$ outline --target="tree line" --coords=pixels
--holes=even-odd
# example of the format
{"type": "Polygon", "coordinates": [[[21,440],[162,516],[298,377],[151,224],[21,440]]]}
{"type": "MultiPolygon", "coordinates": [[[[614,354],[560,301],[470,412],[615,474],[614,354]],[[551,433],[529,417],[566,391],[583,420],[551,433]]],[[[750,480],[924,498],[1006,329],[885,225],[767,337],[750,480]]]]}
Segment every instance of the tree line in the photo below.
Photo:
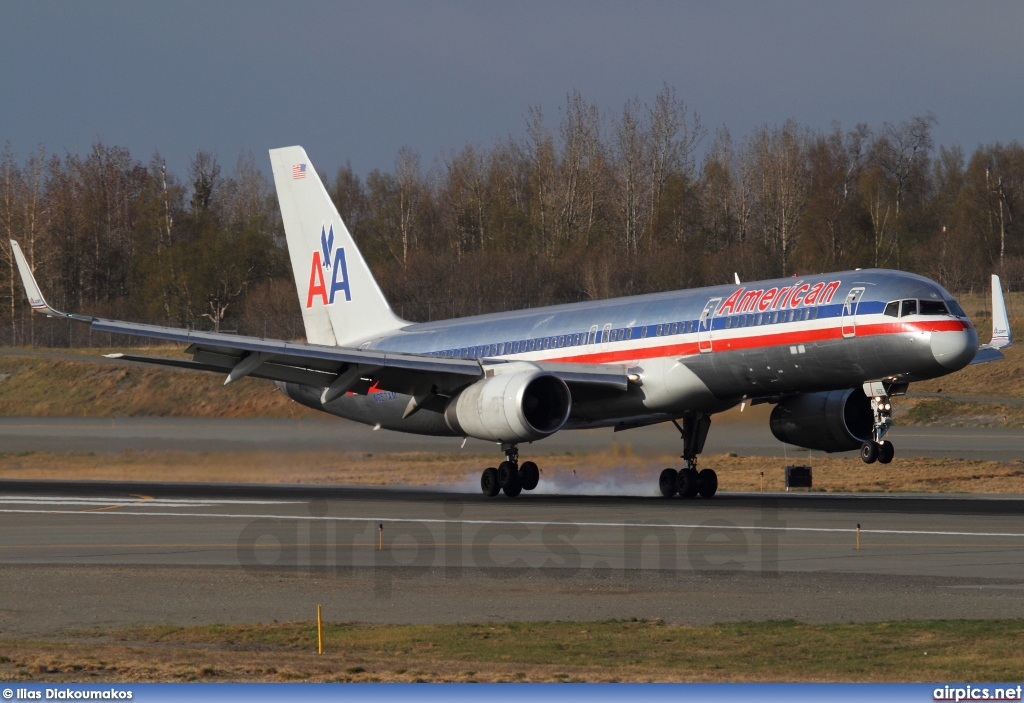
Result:
{"type": "MultiPolygon", "coordinates": [[[[1024,287],[1024,149],[1019,142],[980,145],[968,156],[960,145],[934,145],[935,116],[928,114],[890,123],[812,130],[792,120],[735,138],[724,126],[710,131],[669,85],[647,103],[635,98],[610,113],[573,91],[552,120],[538,108],[529,108],[522,133],[444,152],[428,166],[407,146],[399,150],[391,169],[375,169],[362,178],[348,165],[321,177],[397,313],[414,321],[729,282],[735,271],[745,280],[864,267],[889,267],[922,273],[956,293],[985,289],[989,273],[998,272],[1011,290],[1024,287]]],[[[43,147],[21,158],[7,145],[0,158],[0,304],[0,343],[49,343],[27,311],[7,239],[19,240],[52,305],[68,311],[276,337],[301,337],[301,320],[273,186],[251,153],[242,154],[228,173],[210,152],[198,151],[185,174],[171,174],[158,153],[144,163],[122,148],[97,141],[86,154],[51,154],[43,147]]],[[[53,343],[82,343],[62,327],[48,333],[53,343]]]]}

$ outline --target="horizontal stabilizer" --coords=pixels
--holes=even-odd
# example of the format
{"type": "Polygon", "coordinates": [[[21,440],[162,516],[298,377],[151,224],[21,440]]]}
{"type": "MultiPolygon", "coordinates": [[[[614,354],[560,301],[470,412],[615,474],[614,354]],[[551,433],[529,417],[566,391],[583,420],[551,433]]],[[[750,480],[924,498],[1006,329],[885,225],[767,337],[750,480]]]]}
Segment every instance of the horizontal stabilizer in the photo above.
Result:
{"type": "Polygon", "coordinates": [[[972,365],[975,364],[1001,360],[1005,358],[1002,352],[997,349],[985,345],[980,347],[974,358],[971,362],[972,365]]]}

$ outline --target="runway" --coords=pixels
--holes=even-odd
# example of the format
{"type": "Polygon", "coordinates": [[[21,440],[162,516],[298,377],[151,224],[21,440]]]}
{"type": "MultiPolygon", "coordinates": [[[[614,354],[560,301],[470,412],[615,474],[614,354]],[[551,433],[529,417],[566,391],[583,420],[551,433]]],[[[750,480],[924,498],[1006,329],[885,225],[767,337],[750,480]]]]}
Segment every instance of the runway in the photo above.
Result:
{"type": "MultiPolygon", "coordinates": [[[[408,452],[412,451],[461,452],[462,438],[427,437],[382,431],[338,418],[307,420],[267,419],[0,417],[0,452],[83,452],[106,453],[128,450],[221,451],[271,451],[408,452]]],[[[1024,459],[1024,430],[997,428],[906,427],[896,426],[889,434],[901,457],[940,457],[1008,461],[1024,459]]],[[[521,445],[522,454],[602,451],[628,445],[636,453],[678,454],[681,446],[678,433],[669,423],[616,433],[610,429],[563,431],[539,442],[521,445]]],[[[807,450],[784,445],[771,434],[764,405],[741,414],[734,410],[715,417],[704,452],[765,456],[807,456],[807,450]]],[[[494,444],[470,439],[463,451],[496,453],[494,444]]]]}
{"type": "Polygon", "coordinates": [[[41,636],[96,625],[256,621],[307,619],[320,602],[333,619],[378,622],[430,622],[551,619],[660,618],[674,622],[708,623],[726,620],[792,618],[816,622],[913,618],[1024,617],[1024,499],[1020,497],[833,496],[816,494],[722,495],[710,501],[524,494],[515,500],[443,492],[346,487],[0,481],[0,629],[9,636],[41,636]]]}

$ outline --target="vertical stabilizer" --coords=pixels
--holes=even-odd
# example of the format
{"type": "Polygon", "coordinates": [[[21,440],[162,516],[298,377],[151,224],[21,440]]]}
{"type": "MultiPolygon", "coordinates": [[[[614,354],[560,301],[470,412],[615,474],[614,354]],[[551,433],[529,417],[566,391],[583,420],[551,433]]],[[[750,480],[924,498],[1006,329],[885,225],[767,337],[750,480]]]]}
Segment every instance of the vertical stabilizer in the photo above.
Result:
{"type": "Polygon", "coordinates": [[[992,339],[989,346],[996,349],[1007,347],[1013,343],[1009,325],[1007,311],[1004,300],[999,276],[992,274],[992,316],[993,326],[992,339]]]}
{"type": "Polygon", "coordinates": [[[318,344],[349,345],[393,331],[408,324],[394,314],[302,147],[294,146],[269,151],[294,276],[308,341],[318,344]]]}

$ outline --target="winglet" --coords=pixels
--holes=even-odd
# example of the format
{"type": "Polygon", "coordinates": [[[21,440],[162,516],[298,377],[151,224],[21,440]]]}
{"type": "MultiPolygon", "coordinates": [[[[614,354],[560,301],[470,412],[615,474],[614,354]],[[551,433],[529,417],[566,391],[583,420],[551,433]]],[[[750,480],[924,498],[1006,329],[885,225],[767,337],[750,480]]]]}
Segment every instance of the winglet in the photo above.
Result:
{"type": "Polygon", "coordinates": [[[47,304],[35,279],[31,269],[18,243],[13,240],[9,240],[13,252],[27,297],[33,310],[45,314],[50,317],[62,317],[86,322],[90,322],[95,318],[61,312],[54,309],[47,304]]]}
{"type": "Polygon", "coordinates": [[[1012,339],[1007,312],[1001,288],[999,276],[992,274],[992,318],[993,326],[992,339],[988,346],[997,349],[1008,347],[1012,344],[1012,339]]]}

